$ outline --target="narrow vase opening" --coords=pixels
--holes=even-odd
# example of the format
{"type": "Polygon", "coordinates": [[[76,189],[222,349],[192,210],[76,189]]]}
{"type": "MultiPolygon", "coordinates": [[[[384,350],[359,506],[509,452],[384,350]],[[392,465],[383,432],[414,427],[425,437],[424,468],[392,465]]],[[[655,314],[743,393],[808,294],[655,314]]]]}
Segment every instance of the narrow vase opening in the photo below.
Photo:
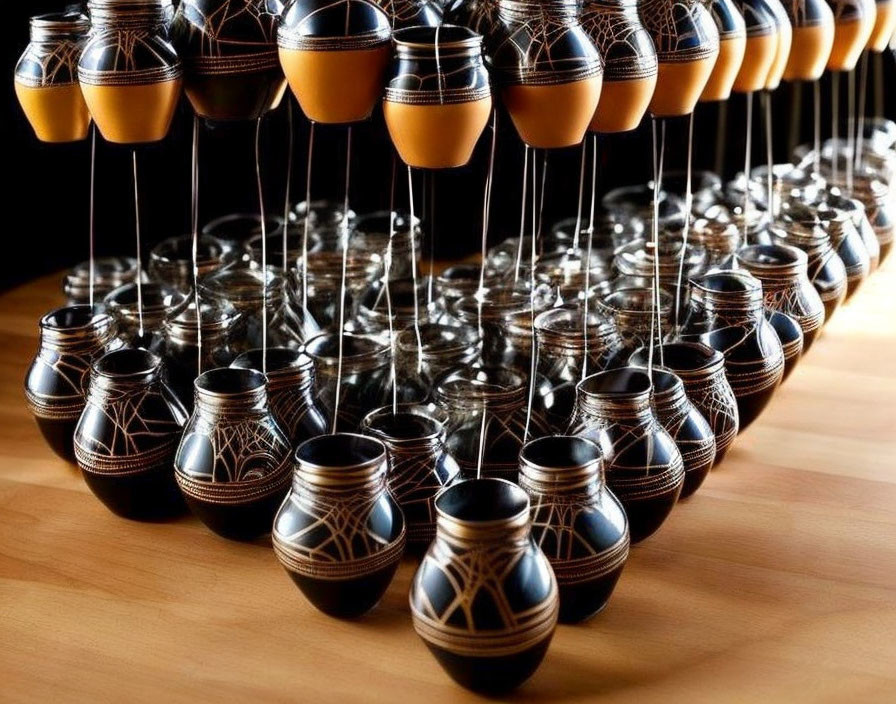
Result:
{"type": "Polygon", "coordinates": [[[441,492],[435,500],[436,509],[443,516],[458,522],[470,524],[485,524],[510,521],[529,512],[529,498],[521,488],[505,480],[493,478],[480,478],[467,480],[453,485],[441,492]]]}
{"type": "Polygon", "coordinates": [[[572,436],[550,436],[531,441],[522,448],[520,457],[523,463],[541,470],[559,470],[577,468],[598,463],[602,457],[599,447],[593,442],[584,438],[572,436]]]}
{"type": "Polygon", "coordinates": [[[93,305],[81,304],[57,309],[45,315],[40,322],[40,327],[58,330],[76,330],[90,327],[108,317],[100,304],[93,305]]]}
{"type": "Polygon", "coordinates": [[[105,354],[94,365],[94,369],[98,374],[109,377],[145,376],[155,371],[161,363],[160,357],[142,348],[126,348],[105,354]]]}
{"type": "Polygon", "coordinates": [[[195,384],[198,391],[214,395],[238,395],[263,389],[265,385],[265,377],[261,372],[251,369],[242,369],[223,367],[204,372],[196,379],[195,384]]]}
{"type": "Polygon", "coordinates": [[[648,393],[651,389],[651,380],[645,371],[631,367],[625,367],[601,372],[588,377],[580,383],[580,388],[584,393],[596,395],[621,398],[626,397],[633,397],[648,393]]]}
{"type": "Polygon", "coordinates": [[[369,431],[387,440],[396,441],[410,441],[432,439],[437,438],[442,429],[441,423],[435,419],[411,410],[406,410],[393,414],[391,406],[375,410],[365,418],[362,424],[369,431]]]}
{"type": "MultiPolygon", "coordinates": [[[[706,367],[721,355],[702,343],[684,342],[676,342],[662,345],[663,358],[665,366],[673,370],[686,372],[697,371],[706,367]]],[[[648,348],[642,346],[632,354],[630,361],[634,366],[647,367],[649,352],[648,348]]]]}
{"type": "Polygon", "coordinates": [[[304,467],[332,469],[353,468],[381,463],[385,458],[385,447],[379,440],[361,435],[342,433],[320,436],[307,440],[296,449],[295,460],[304,467]]]}
{"type": "Polygon", "coordinates": [[[280,347],[267,348],[266,356],[263,349],[252,349],[242,354],[231,363],[232,368],[261,371],[264,367],[263,362],[266,361],[268,374],[294,369],[304,369],[310,367],[312,362],[308,356],[292,348],[280,347]]]}

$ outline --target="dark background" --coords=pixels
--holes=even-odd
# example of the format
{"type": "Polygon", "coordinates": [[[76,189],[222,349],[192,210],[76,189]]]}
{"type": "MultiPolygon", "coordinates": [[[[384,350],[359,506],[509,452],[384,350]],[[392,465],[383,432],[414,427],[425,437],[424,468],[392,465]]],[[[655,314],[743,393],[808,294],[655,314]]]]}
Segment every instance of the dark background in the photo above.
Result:
{"type": "MultiPolygon", "coordinates": [[[[28,41],[28,16],[64,8],[67,0],[4,3],[4,182],[9,185],[3,192],[7,250],[15,253],[0,267],[0,290],[86,259],[88,246],[89,141],[70,145],[49,145],[38,142],[18,106],[12,83],[14,65],[28,41]]],[[[170,135],[162,143],[138,148],[143,258],[156,241],[189,232],[191,131],[192,114],[183,98],[170,135]]],[[[424,213],[436,258],[454,258],[478,251],[481,235],[482,197],[489,146],[487,129],[469,166],[461,169],[414,176],[417,208],[424,213]]],[[[200,223],[230,212],[259,212],[254,167],[254,123],[202,127],[200,141],[200,223]]],[[[134,253],[134,215],[130,149],[98,141],[96,168],[96,252],[98,256],[134,253]]],[[[354,128],[350,204],[358,212],[389,208],[392,152],[380,113],[354,128]]],[[[489,242],[518,233],[523,149],[505,112],[500,114],[489,242]]],[[[645,181],[652,176],[650,121],[632,133],[599,138],[599,191],[619,185],[645,181]]],[[[286,99],[280,109],[262,120],[261,161],[267,211],[283,213],[288,147],[286,99]]],[[[345,127],[317,127],[311,197],[341,199],[344,193],[345,127]]],[[[576,212],[580,148],[553,151],[548,158],[544,220],[546,225],[576,212]]],[[[774,95],[775,161],[785,160],[795,133],[802,142],[811,139],[811,90],[803,87],[801,99],[792,86],[785,84],[774,95]]],[[[736,95],[728,102],[724,173],[731,177],[743,165],[745,97],[736,95]]],[[[698,105],[695,126],[695,168],[711,168],[716,161],[717,104],[698,105]]],[[[292,203],[304,199],[308,124],[295,103],[292,203]]],[[[684,169],[687,120],[682,118],[668,121],[666,169],[684,169]]],[[[756,99],[752,164],[765,159],[764,132],[756,99]]],[[[407,208],[407,173],[400,164],[396,187],[396,206],[407,208]]],[[[823,137],[830,134],[830,88],[827,76],[823,82],[823,137]]],[[[894,85],[894,64],[892,54],[885,54],[886,86],[894,85]]],[[[896,95],[888,92],[888,115],[892,115],[896,95]]]]}

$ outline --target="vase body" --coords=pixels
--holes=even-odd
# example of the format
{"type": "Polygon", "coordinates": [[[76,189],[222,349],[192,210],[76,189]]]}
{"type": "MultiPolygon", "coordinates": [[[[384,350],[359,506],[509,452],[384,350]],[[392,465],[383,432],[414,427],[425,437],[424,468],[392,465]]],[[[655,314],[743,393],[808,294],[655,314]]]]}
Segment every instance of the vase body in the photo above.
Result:
{"type": "MultiPolygon", "coordinates": [[[[725,375],[723,354],[699,342],[673,342],[662,345],[661,352],[664,366],[674,372],[682,381],[687,398],[709,424],[715,437],[715,451],[713,467],[720,463],[733,443],[739,428],[739,416],[736,398],[725,375]]],[[[647,368],[649,352],[646,348],[641,348],[630,357],[630,365],[647,368]]],[[[658,348],[656,359],[661,356],[658,348]]]]}
{"type": "Polygon", "coordinates": [[[406,527],[402,512],[386,488],[386,449],[379,441],[367,437],[342,433],[314,438],[303,443],[295,453],[295,468],[290,491],[277,512],[272,534],[275,553],[291,578],[314,606],[330,616],[354,619],[372,609],[380,600],[391,582],[402,556],[406,540],[406,527]]]}
{"type": "Polygon", "coordinates": [[[88,7],[91,19],[91,32],[78,63],[78,77],[88,108],[102,135],[107,141],[125,144],[155,142],[164,138],[168,133],[182,88],[182,64],[167,37],[163,4],[158,0],[89,0],[88,7]]]}
{"type": "Polygon", "coordinates": [[[765,308],[784,313],[798,322],[802,330],[804,351],[809,350],[826,318],[824,304],[808,277],[808,258],[805,252],[792,246],[784,244],[767,245],[753,245],[738,252],[737,263],[762,282],[765,308]]]}
{"type": "Polygon", "coordinates": [[[276,42],[277,17],[267,0],[181,0],[172,25],[172,41],[184,66],[185,92],[197,115],[213,121],[248,120],[257,119],[278,104],[285,90],[285,79],[280,68],[276,42]]]}
{"type": "Polygon", "coordinates": [[[734,82],[733,91],[740,93],[750,93],[764,88],[776,57],[779,40],[775,15],[767,0],[734,0],[745,21],[746,35],[746,48],[743,62],[734,82]]]}
{"type": "Polygon", "coordinates": [[[727,377],[738,403],[740,432],[746,429],[764,409],[783,377],[784,357],[782,346],[774,330],[764,317],[762,283],[746,272],[722,271],[705,275],[691,282],[692,292],[691,306],[682,329],[682,339],[697,340],[723,353],[727,377]]]}
{"type": "Polygon", "coordinates": [[[435,27],[442,24],[442,12],[441,3],[436,0],[377,0],[377,5],[383,9],[390,21],[390,25],[394,30],[411,27],[435,27]]]}
{"type": "Polygon", "coordinates": [[[638,16],[637,2],[633,0],[588,0],[583,5],[580,19],[583,28],[594,43],[604,63],[604,71],[601,98],[589,127],[593,132],[607,133],[629,131],[637,127],[647,109],[656,86],[658,67],[653,41],[638,16]]]}
{"type": "Polygon", "coordinates": [[[520,458],[520,486],[528,493],[531,505],[532,535],[550,562],[558,583],[560,604],[559,621],[566,623],[580,622],[598,613],[607,605],[627,559],[630,542],[627,519],[623,507],[604,483],[600,448],[592,441],[582,438],[558,435],[534,440],[523,447],[520,458]]]}
{"type": "Polygon", "coordinates": [[[27,372],[25,380],[25,394],[26,402],[46,442],[57,455],[71,462],[75,462],[73,439],[74,431],[85,405],[91,364],[105,353],[121,346],[116,337],[115,322],[101,306],[78,305],[57,309],[41,318],[38,351],[27,372]]]}
{"type": "MultiPolygon", "coordinates": [[[[448,416],[445,424],[447,448],[459,464],[464,477],[483,475],[515,480],[518,469],[518,454],[526,439],[528,382],[522,375],[505,369],[492,367],[465,366],[456,368],[444,374],[436,381],[435,402],[448,416]]],[[[528,428],[530,437],[539,437],[550,433],[546,422],[536,408],[528,417],[528,428]]]]}
{"type": "Polygon", "coordinates": [[[645,0],[638,5],[639,16],[654,42],[658,61],[658,80],[649,108],[654,117],[667,117],[685,115],[692,112],[711,75],[719,54],[720,37],[716,24],[704,4],[696,0],[674,3],[669,0],[645,0]]]}
{"type": "Polygon", "coordinates": [[[33,16],[30,21],[30,42],[16,64],[14,75],[14,88],[20,104],[38,139],[45,142],[68,142],[79,141],[87,137],[91,118],[78,82],[77,67],[81,52],[85,44],[89,27],[89,19],[78,11],[33,16]]]}
{"type": "Polygon", "coordinates": [[[268,410],[264,375],[254,370],[219,368],[202,373],[196,380],[195,409],[185,427],[175,460],[175,475],[182,494],[193,513],[214,532],[224,537],[237,540],[251,540],[270,531],[274,514],[289,486],[291,470],[289,441],[268,410]]]}
{"type": "Polygon", "coordinates": [[[460,468],[447,449],[442,414],[422,406],[400,405],[396,414],[391,406],[376,410],[366,416],[362,424],[363,434],[378,438],[386,447],[388,458],[387,485],[391,494],[400,506],[406,520],[408,549],[419,553],[426,549],[435,537],[436,529],[435,497],[442,488],[452,483],[458,476],[460,468]]]}
{"type": "Polygon", "coordinates": [[[488,75],[482,60],[481,37],[465,27],[445,25],[438,27],[413,27],[395,31],[395,56],[389,71],[383,107],[386,124],[400,157],[409,166],[432,169],[460,167],[469,162],[476,144],[487,122],[492,106],[491,92],[488,75]]]}
{"type": "Polygon", "coordinates": [[[537,148],[557,148],[575,145],[581,142],[597,108],[602,86],[602,64],[597,50],[579,23],[577,4],[572,0],[498,0],[499,26],[489,38],[489,52],[492,73],[500,88],[503,101],[522,140],[530,146],[537,148]]]}
{"type": "MultiPolygon", "coordinates": [[[[867,213],[866,206],[857,198],[853,197],[837,196],[835,200],[838,208],[848,214],[854,226],[859,239],[853,241],[852,248],[861,245],[868,257],[868,273],[874,272],[880,264],[880,244],[877,239],[875,232],[867,213]]],[[[838,253],[846,266],[846,259],[838,247],[838,253]]]]}
{"type": "Polygon", "coordinates": [[[529,501],[524,491],[509,482],[490,478],[463,481],[443,491],[436,500],[437,533],[411,583],[410,606],[415,630],[445,670],[458,683],[472,690],[492,694],[507,693],[529,678],[541,663],[552,637],[558,617],[558,587],[550,564],[533,540],[530,530],[529,501]],[[458,604],[475,604],[475,608],[458,608],[458,604]]]}
{"type": "Polygon", "coordinates": [[[826,68],[831,71],[850,71],[854,69],[862,51],[867,45],[874,28],[876,13],[876,3],[872,0],[827,0],[833,12],[834,20],[834,35],[833,44],[826,68]]]}
{"type": "Polygon", "coordinates": [[[896,30],[896,4],[889,0],[877,0],[876,7],[875,22],[870,36],[868,40],[867,47],[871,51],[879,53],[885,51],[890,44],[896,30]]]}
{"type": "Polygon", "coordinates": [[[652,384],[646,372],[632,367],[624,367],[595,374],[579,383],[576,415],[570,429],[572,434],[590,439],[599,444],[603,454],[607,484],[623,505],[628,517],[632,543],[638,542],[652,535],[668,517],[680,495],[685,475],[682,457],[674,441],[660,424],[651,407],[652,384]]]}
{"type": "Polygon", "coordinates": [[[536,390],[541,396],[539,402],[552,434],[564,433],[568,427],[575,409],[577,384],[589,374],[599,372],[611,367],[624,365],[626,356],[622,339],[615,327],[605,316],[595,311],[589,311],[587,332],[584,328],[584,311],[576,307],[551,308],[540,314],[535,321],[538,354],[537,359],[537,373],[547,382],[538,386],[536,390]],[[585,364],[587,354],[587,369],[585,364]]]}
{"type": "Polygon", "coordinates": [[[804,337],[799,323],[792,317],[780,311],[772,311],[767,309],[765,313],[767,319],[777,335],[781,343],[784,356],[784,367],[782,382],[787,379],[795,367],[804,349],[804,337]]]}
{"type": "Polygon", "coordinates": [[[268,402],[273,416],[290,441],[290,446],[294,447],[306,440],[326,433],[328,429],[325,414],[316,397],[314,362],[307,355],[291,348],[273,347],[267,349],[266,364],[262,361],[263,351],[256,348],[242,354],[231,363],[231,367],[245,369],[265,370],[268,402]]]}
{"type": "Polygon", "coordinates": [[[783,7],[782,0],[765,0],[775,21],[775,32],[777,39],[775,55],[763,88],[768,91],[774,90],[779,86],[788,62],[792,50],[793,30],[787,11],[783,7]]]}
{"type": "Polygon", "coordinates": [[[743,61],[746,47],[746,27],[744,19],[737,8],[733,0],[710,0],[706,5],[719,33],[719,55],[704,89],[700,96],[700,102],[727,100],[730,96],[733,85],[743,61]]]}
{"type": "Polygon", "coordinates": [[[682,457],[685,474],[679,499],[687,498],[696,492],[705,480],[714,462],[716,449],[714,432],[708,421],[692,403],[686,394],[683,382],[675,373],[667,369],[654,367],[652,374],[653,391],[651,401],[654,412],[661,425],[674,441],[682,457]]]}
{"type": "Polygon", "coordinates": [[[846,289],[844,301],[849,300],[870,272],[871,264],[868,252],[864,245],[851,213],[846,208],[853,208],[851,199],[831,194],[827,197],[826,206],[819,206],[818,214],[825,219],[832,247],[843,264],[846,275],[846,289]]]}
{"type": "Polygon", "coordinates": [[[367,119],[382,94],[387,66],[392,52],[389,19],[380,7],[367,0],[354,0],[334,5],[325,0],[293,0],[286,8],[280,20],[277,38],[280,61],[289,84],[303,111],[310,120],[327,124],[351,123],[367,119]]]}
{"type": "Polygon", "coordinates": [[[186,508],[174,477],[174,457],[187,416],[185,410],[162,379],[162,359],[145,349],[126,348],[108,353],[93,363],[86,405],[74,432],[74,447],[78,464],[89,488],[111,511],[126,518],[155,520],[183,513],[186,508]]]}
{"type": "Polygon", "coordinates": [[[834,16],[826,0],[797,0],[784,3],[784,8],[790,20],[793,30],[792,47],[783,75],[784,80],[814,81],[820,78],[829,59],[834,40],[834,16]]]}
{"type": "Polygon", "coordinates": [[[786,223],[782,228],[772,230],[774,241],[792,245],[804,251],[808,257],[807,272],[810,281],[817,291],[825,307],[825,323],[829,320],[845,298],[847,290],[847,276],[844,264],[835,251],[829,234],[826,229],[827,224],[813,211],[811,214],[802,214],[786,223]]]}

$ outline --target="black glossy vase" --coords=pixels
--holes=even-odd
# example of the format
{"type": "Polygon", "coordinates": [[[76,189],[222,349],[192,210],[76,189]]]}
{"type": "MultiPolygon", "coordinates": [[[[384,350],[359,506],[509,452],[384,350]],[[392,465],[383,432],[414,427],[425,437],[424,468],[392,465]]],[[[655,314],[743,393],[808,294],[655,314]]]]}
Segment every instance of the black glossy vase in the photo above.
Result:
{"type": "Polygon", "coordinates": [[[437,380],[434,395],[436,403],[446,412],[447,447],[459,464],[463,477],[490,476],[514,480],[518,472],[518,458],[520,449],[526,440],[550,434],[549,427],[535,407],[529,415],[526,408],[528,385],[525,377],[509,370],[492,367],[465,366],[449,371],[437,380]]]}
{"type": "Polygon", "coordinates": [[[289,575],[310,602],[326,614],[342,618],[355,618],[371,610],[381,599],[393,578],[405,548],[406,528],[402,512],[386,488],[387,457],[384,444],[372,438],[349,434],[334,434],[308,440],[297,449],[291,490],[275,516],[272,535],[275,553],[289,575]]]}
{"type": "Polygon", "coordinates": [[[818,215],[824,218],[833,248],[844,265],[847,284],[845,299],[848,301],[871,271],[871,262],[868,251],[863,244],[861,236],[855,224],[852,212],[855,206],[849,198],[829,193],[824,204],[818,206],[818,215]]]}
{"type": "Polygon", "coordinates": [[[174,456],[188,417],[186,411],[162,379],[162,359],[145,349],[126,348],[108,353],[94,362],[86,405],[74,433],[75,454],[88,487],[113,513],[128,518],[150,520],[162,519],[184,512],[186,508],[174,477],[174,456]]]}
{"type": "Polygon", "coordinates": [[[765,310],[765,317],[775,331],[781,343],[784,356],[784,370],[782,378],[782,383],[790,375],[800,358],[803,351],[804,337],[799,323],[792,317],[779,311],[773,311],[765,310]]]}
{"type": "Polygon", "coordinates": [[[272,416],[268,407],[264,375],[255,370],[219,368],[202,373],[195,381],[195,409],[185,428],[175,459],[175,476],[188,505],[196,516],[212,530],[224,537],[239,540],[251,540],[270,531],[273,517],[289,485],[291,470],[289,441],[272,416]]]}
{"type": "Polygon", "coordinates": [[[692,293],[690,311],[682,329],[682,339],[698,340],[723,353],[727,377],[738,403],[740,431],[746,429],[758,416],[768,403],[782,379],[784,370],[784,353],[777,335],[764,315],[762,286],[759,280],[743,271],[718,271],[691,281],[692,293]]]}
{"type": "Polygon", "coordinates": [[[808,277],[808,258],[805,252],[791,245],[779,244],[753,245],[739,250],[736,259],[738,266],[743,267],[762,282],[764,303],[767,310],[778,311],[786,314],[798,322],[803,332],[803,351],[808,351],[820,330],[825,318],[825,306],[817,291],[808,277]]]}
{"type": "Polygon", "coordinates": [[[310,357],[290,348],[271,347],[267,350],[266,365],[262,362],[263,353],[262,349],[254,349],[242,354],[231,363],[230,367],[260,371],[266,368],[268,402],[273,416],[294,447],[306,440],[326,433],[328,429],[325,414],[316,397],[314,364],[310,357]]]}
{"type": "Polygon", "coordinates": [[[491,477],[460,482],[443,491],[436,499],[437,533],[411,583],[410,606],[415,630],[451,678],[464,687],[492,695],[509,692],[534,674],[548,649],[557,622],[559,605],[557,581],[547,559],[531,535],[530,504],[525,491],[509,482],[491,477]]]}
{"type": "Polygon", "coordinates": [[[685,475],[682,457],[673,439],[660,424],[651,406],[652,384],[647,372],[630,366],[597,373],[579,383],[576,418],[571,426],[572,434],[588,438],[598,443],[603,453],[607,484],[622,503],[628,516],[632,542],[636,543],[652,535],[670,514],[681,493],[685,475]]]}
{"type": "Polygon", "coordinates": [[[661,425],[673,439],[680,452],[684,466],[685,475],[679,499],[687,498],[696,492],[707,477],[715,459],[715,435],[708,422],[687,396],[682,380],[672,371],[654,366],[651,374],[653,386],[652,403],[654,411],[661,425]]]}
{"type": "Polygon", "coordinates": [[[184,65],[185,93],[198,116],[215,121],[255,120],[278,104],[286,88],[286,80],[280,68],[276,39],[277,15],[272,12],[267,0],[182,0],[177,10],[171,30],[172,40],[184,65]]]}
{"type": "Polygon", "coordinates": [[[600,448],[589,439],[567,436],[553,436],[534,440],[523,447],[520,457],[520,485],[529,495],[531,506],[532,535],[550,562],[558,581],[560,604],[559,621],[566,623],[576,623],[594,616],[607,605],[628,557],[630,543],[627,517],[621,504],[606,486],[603,476],[603,463],[600,448]]]}
{"type": "MultiPolygon", "coordinates": [[[[700,342],[675,342],[662,345],[662,352],[665,368],[672,370],[682,381],[688,399],[712,427],[715,438],[715,452],[713,466],[718,465],[732,445],[739,429],[739,418],[737,401],[725,374],[723,354],[700,342]]],[[[640,348],[630,357],[629,364],[643,368],[647,368],[649,352],[646,348],[640,348]]],[[[655,351],[657,359],[660,351],[655,351]]]]}
{"type": "Polygon", "coordinates": [[[378,439],[386,446],[388,458],[387,486],[403,511],[407,524],[408,548],[417,551],[425,550],[434,538],[436,531],[435,498],[439,491],[457,478],[460,468],[446,448],[443,414],[436,409],[413,405],[399,405],[395,414],[391,406],[375,410],[362,421],[362,432],[378,439]]]}
{"type": "Polygon", "coordinates": [[[121,345],[116,339],[116,327],[113,318],[100,306],[78,305],[57,309],[41,318],[38,351],[27,372],[25,379],[25,394],[26,402],[46,442],[57,455],[70,462],[75,462],[73,439],[75,427],[85,406],[91,363],[106,352],[121,345]]]}

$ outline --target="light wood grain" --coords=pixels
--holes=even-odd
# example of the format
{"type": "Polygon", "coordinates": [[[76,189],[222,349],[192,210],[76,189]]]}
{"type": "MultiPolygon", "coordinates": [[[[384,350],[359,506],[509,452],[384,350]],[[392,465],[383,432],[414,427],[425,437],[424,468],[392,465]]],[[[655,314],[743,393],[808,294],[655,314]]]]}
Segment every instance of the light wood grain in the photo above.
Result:
{"type": "MultiPolygon", "coordinates": [[[[896,679],[896,279],[892,260],[840,311],[761,418],[744,435],[694,498],[679,506],[659,533],[634,550],[607,611],[583,626],[559,628],[541,670],[514,695],[521,701],[721,702],[726,701],[895,701],[896,679]]],[[[269,546],[232,543],[212,535],[192,517],[168,524],[143,524],[117,519],[92,497],[75,469],[50,456],[23,404],[22,378],[35,347],[37,316],[60,302],[55,276],[0,296],[0,675],[0,699],[9,701],[184,702],[211,701],[461,701],[473,697],[451,683],[412,631],[406,596],[414,565],[406,560],[381,606],[359,622],[343,622],[323,616],[306,603],[279,566],[269,546]]]]}

